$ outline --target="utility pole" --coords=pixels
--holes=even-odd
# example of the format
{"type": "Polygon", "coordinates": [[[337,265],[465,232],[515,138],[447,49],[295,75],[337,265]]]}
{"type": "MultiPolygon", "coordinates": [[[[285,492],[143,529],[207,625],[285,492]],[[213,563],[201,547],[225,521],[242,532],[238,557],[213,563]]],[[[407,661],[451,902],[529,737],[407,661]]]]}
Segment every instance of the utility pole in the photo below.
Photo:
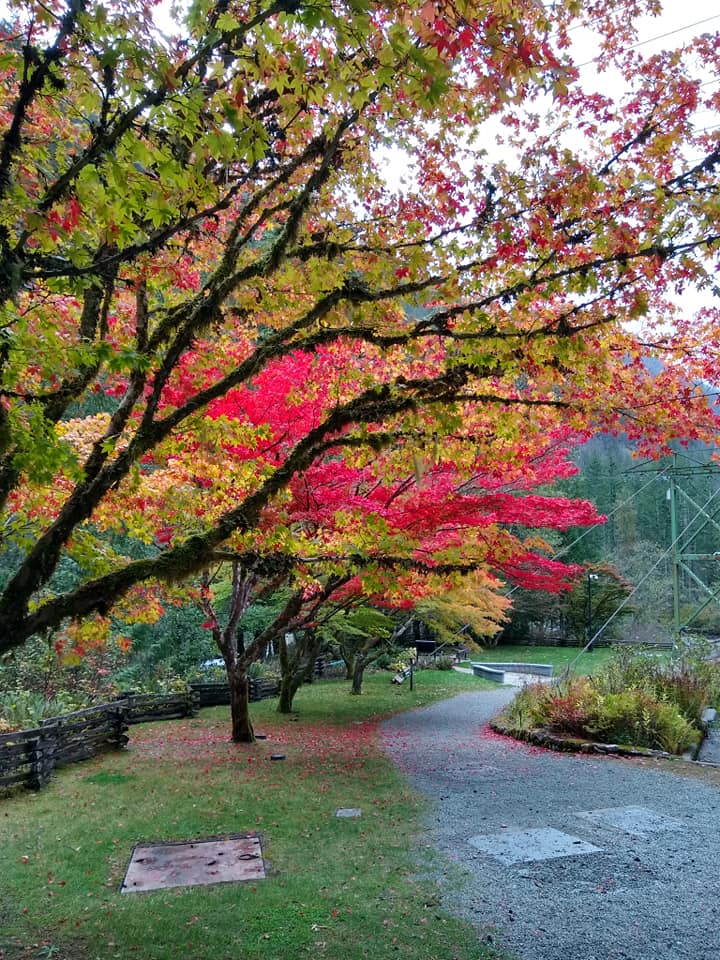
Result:
{"type": "MultiPolygon", "coordinates": [[[[678,508],[677,487],[675,475],[671,473],[669,479],[669,487],[667,494],[670,506],[670,514],[672,557],[673,618],[674,631],[677,636],[681,631],[680,618],[680,558],[678,525],[678,508]]],[[[677,455],[673,454],[673,469],[677,467],[677,455]]]]}
{"type": "Polygon", "coordinates": [[[587,652],[592,652],[593,648],[593,642],[592,617],[593,613],[592,604],[592,582],[598,580],[598,575],[593,573],[588,570],[586,576],[586,599],[587,603],[586,610],[586,648],[587,652]]]}

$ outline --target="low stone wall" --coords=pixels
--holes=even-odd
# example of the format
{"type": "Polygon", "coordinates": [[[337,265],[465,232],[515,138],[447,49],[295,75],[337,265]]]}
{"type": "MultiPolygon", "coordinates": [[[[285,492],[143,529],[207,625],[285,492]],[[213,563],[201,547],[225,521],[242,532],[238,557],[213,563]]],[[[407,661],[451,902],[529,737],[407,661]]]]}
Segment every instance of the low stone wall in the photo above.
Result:
{"type": "Polygon", "coordinates": [[[544,676],[551,677],[553,673],[553,665],[543,664],[500,662],[472,662],[471,667],[475,676],[501,683],[505,683],[505,673],[511,673],[544,676]]]}

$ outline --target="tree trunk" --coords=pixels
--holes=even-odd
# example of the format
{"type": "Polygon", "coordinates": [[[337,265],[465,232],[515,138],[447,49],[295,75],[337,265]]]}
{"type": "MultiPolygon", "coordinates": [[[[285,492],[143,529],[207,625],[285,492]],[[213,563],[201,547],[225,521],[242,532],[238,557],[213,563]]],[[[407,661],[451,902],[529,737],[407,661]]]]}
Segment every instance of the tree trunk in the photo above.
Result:
{"type": "Polygon", "coordinates": [[[349,681],[352,680],[355,667],[355,655],[347,653],[341,650],[340,655],[343,660],[345,669],[345,679],[349,681]]]}
{"type": "Polygon", "coordinates": [[[283,635],[279,639],[279,654],[281,675],[278,706],[277,711],[282,714],[288,714],[292,712],[292,705],[294,697],[302,682],[302,678],[298,669],[297,646],[293,647],[292,654],[283,635]]]}
{"type": "Polygon", "coordinates": [[[362,692],[362,687],[364,671],[366,664],[365,658],[357,656],[355,662],[352,677],[351,695],[360,695],[362,692]]]}
{"type": "Polygon", "coordinates": [[[230,689],[232,734],[232,741],[240,743],[255,743],[255,738],[249,710],[249,690],[247,669],[236,669],[227,672],[230,689]]]}
{"type": "Polygon", "coordinates": [[[294,697],[301,685],[301,681],[294,675],[289,676],[283,676],[281,679],[277,711],[282,714],[288,714],[292,712],[292,708],[294,697]]]}

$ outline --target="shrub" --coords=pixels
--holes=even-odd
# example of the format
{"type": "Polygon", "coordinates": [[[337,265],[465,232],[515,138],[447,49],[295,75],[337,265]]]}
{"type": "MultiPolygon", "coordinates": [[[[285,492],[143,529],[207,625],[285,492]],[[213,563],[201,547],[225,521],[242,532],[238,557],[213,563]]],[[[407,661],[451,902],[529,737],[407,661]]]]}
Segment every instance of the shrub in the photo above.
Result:
{"type": "Polygon", "coordinates": [[[572,691],[563,696],[557,696],[550,700],[546,711],[547,717],[547,725],[555,730],[577,736],[584,736],[588,729],[588,725],[592,722],[593,716],[586,698],[578,696],[572,691]]]}
{"type": "Polygon", "coordinates": [[[655,738],[660,748],[670,753],[679,754],[700,743],[703,734],[694,727],[670,705],[660,702],[658,706],[656,716],[655,738]]]}
{"type": "Polygon", "coordinates": [[[398,653],[394,660],[391,661],[390,666],[394,673],[399,673],[406,669],[415,659],[413,649],[405,649],[398,653]]]}
{"type": "Polygon", "coordinates": [[[384,652],[377,657],[372,665],[375,670],[391,670],[395,657],[394,655],[387,652],[384,652]]]}
{"type": "Polygon", "coordinates": [[[152,676],[152,675],[140,680],[137,679],[123,684],[123,688],[119,693],[148,694],[165,694],[186,692],[188,689],[188,682],[185,677],[173,676],[169,675],[163,676],[152,676]]]}
{"type": "MultiPolygon", "coordinates": [[[[644,674],[636,669],[636,661],[633,657],[628,675],[637,685],[620,689],[618,665],[613,665],[608,676],[598,682],[590,678],[573,678],[556,685],[530,684],[519,693],[506,713],[511,725],[522,729],[547,728],[562,735],[587,738],[603,742],[658,749],[679,754],[700,740],[700,730],[669,695],[677,688],[678,674],[668,670],[667,675],[660,663],[644,674]],[[656,691],[663,682],[663,695],[656,691]]],[[[689,686],[688,678],[683,675],[683,684],[689,686]]]]}
{"type": "Polygon", "coordinates": [[[554,685],[544,685],[545,695],[539,697],[536,712],[537,719],[542,725],[557,729],[569,730],[570,727],[581,734],[584,721],[589,715],[589,705],[593,695],[593,690],[587,678],[571,678],[554,685]]]}
{"type": "Polygon", "coordinates": [[[586,728],[587,733],[605,742],[617,742],[628,745],[657,748],[673,753],[680,753],[699,741],[701,735],[673,704],[656,699],[644,690],[631,689],[620,693],[612,693],[596,698],[596,715],[589,719],[586,728]]]}
{"type": "Polygon", "coordinates": [[[683,668],[675,668],[664,676],[659,677],[655,689],[658,699],[670,702],[676,706],[680,714],[697,728],[701,728],[701,719],[704,708],[708,705],[711,699],[711,694],[707,679],[683,668]]]}
{"type": "Polygon", "coordinates": [[[69,702],[76,708],[111,699],[114,693],[113,672],[124,656],[114,645],[98,650],[90,651],[79,665],[64,664],[56,653],[51,639],[34,638],[26,645],[10,652],[0,659],[0,689],[5,694],[20,691],[20,696],[27,693],[49,701],[69,702]]]}
{"type": "Polygon", "coordinates": [[[618,649],[613,658],[595,678],[594,682],[599,692],[606,694],[620,693],[629,689],[644,691],[656,700],[673,704],[682,716],[697,728],[701,729],[701,718],[704,707],[720,702],[720,665],[704,660],[705,648],[702,644],[693,643],[680,648],[679,654],[669,662],[648,651],[627,649],[618,649]]]}
{"type": "Polygon", "coordinates": [[[431,665],[433,669],[449,671],[453,669],[454,661],[452,657],[448,656],[440,656],[442,657],[437,657],[431,665]]]}
{"type": "MultiPolygon", "coordinates": [[[[254,662],[249,665],[247,672],[248,677],[251,679],[261,679],[279,676],[279,670],[271,670],[268,665],[260,662],[254,662]]],[[[222,679],[227,680],[227,674],[223,667],[222,675],[222,679]]]]}
{"type": "Polygon", "coordinates": [[[523,730],[548,725],[552,701],[560,689],[559,685],[554,688],[541,683],[524,685],[507,709],[506,714],[512,725],[523,730]]]}
{"type": "Polygon", "coordinates": [[[73,699],[68,696],[60,696],[53,698],[48,698],[41,694],[30,691],[17,689],[0,693],[0,717],[8,729],[0,732],[32,728],[38,725],[42,720],[54,717],[80,709],[87,705],[83,700],[73,699]]]}

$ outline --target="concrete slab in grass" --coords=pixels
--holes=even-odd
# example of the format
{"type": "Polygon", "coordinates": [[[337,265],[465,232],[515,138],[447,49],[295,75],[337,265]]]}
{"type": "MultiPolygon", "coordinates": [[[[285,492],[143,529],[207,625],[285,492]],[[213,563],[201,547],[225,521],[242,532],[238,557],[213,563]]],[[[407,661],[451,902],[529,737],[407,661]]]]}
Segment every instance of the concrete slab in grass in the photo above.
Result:
{"type": "Polygon", "coordinates": [[[576,837],[551,828],[538,828],[471,837],[468,842],[479,851],[506,865],[597,853],[602,852],[601,848],[576,837]]]}
{"type": "Polygon", "coordinates": [[[641,837],[667,831],[684,829],[686,826],[682,821],[656,813],[650,809],[638,806],[602,808],[578,813],[576,815],[584,819],[603,826],[608,826],[632,835],[641,837]]]}
{"type": "Polygon", "coordinates": [[[335,817],[340,818],[358,818],[362,816],[362,812],[360,808],[339,808],[335,810],[335,817]]]}
{"type": "Polygon", "coordinates": [[[121,887],[121,893],[141,892],[163,888],[256,880],[266,878],[260,838],[253,835],[237,835],[229,838],[200,840],[154,844],[140,844],[134,847],[129,865],[121,887]]]}

